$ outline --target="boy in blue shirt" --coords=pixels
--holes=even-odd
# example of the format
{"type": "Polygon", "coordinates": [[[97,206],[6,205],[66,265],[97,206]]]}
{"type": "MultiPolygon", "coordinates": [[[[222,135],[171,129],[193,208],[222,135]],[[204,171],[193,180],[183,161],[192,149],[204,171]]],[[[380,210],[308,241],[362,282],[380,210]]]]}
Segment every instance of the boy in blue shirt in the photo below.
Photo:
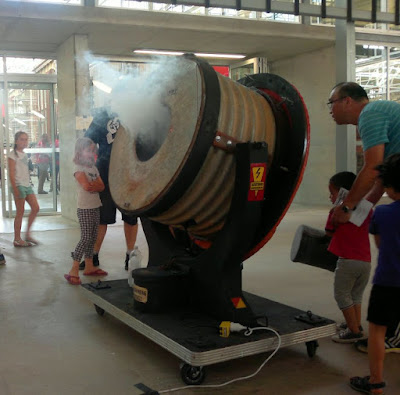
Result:
{"type": "Polygon", "coordinates": [[[370,233],[374,235],[375,242],[379,250],[378,262],[373,281],[373,286],[370,297],[368,311],[369,330],[368,349],[370,376],[360,377],[351,377],[350,382],[351,387],[358,391],[371,394],[383,394],[384,383],[383,378],[383,369],[385,353],[385,337],[388,326],[394,322],[400,322],[400,308],[392,308],[395,301],[400,300],[400,182],[400,154],[394,154],[386,158],[382,165],[377,166],[378,176],[381,180],[387,194],[394,202],[390,204],[376,207],[370,226],[370,233]]]}

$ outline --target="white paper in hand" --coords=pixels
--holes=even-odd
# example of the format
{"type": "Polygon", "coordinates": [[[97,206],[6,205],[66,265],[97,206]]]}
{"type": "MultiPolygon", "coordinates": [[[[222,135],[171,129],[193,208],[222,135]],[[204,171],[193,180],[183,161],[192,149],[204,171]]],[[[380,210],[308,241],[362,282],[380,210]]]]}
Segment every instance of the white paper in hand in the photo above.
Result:
{"type": "MultiPolygon", "coordinates": [[[[355,210],[351,212],[351,216],[349,221],[359,227],[364,222],[373,206],[373,204],[365,199],[362,199],[357,206],[355,210]]],[[[339,191],[338,196],[336,200],[334,205],[336,206],[342,203],[349,191],[342,187],[339,191]]]]}

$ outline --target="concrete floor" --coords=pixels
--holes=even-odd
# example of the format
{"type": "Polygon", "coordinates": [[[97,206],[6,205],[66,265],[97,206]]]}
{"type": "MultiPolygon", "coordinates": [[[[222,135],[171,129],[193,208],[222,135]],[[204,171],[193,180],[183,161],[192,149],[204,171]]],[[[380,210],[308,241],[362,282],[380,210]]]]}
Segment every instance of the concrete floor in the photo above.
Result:
{"type": "MultiPolygon", "coordinates": [[[[134,384],[142,383],[148,387],[161,392],[184,385],[180,377],[179,359],[108,314],[100,318],[79,287],[69,286],[62,276],[68,272],[71,263],[70,254],[80,236],[77,224],[58,217],[39,217],[36,222],[34,235],[43,244],[27,249],[13,247],[12,220],[2,219],[0,227],[2,231],[0,242],[8,263],[0,269],[0,395],[50,394],[141,394],[134,384]]],[[[300,223],[323,228],[329,207],[317,208],[292,207],[282,222],[272,240],[260,251],[245,263],[243,274],[243,289],[261,296],[327,317],[340,322],[342,318],[333,298],[333,273],[289,261],[290,247],[295,232],[300,223]]],[[[304,343],[281,349],[255,377],[218,389],[184,389],[176,393],[197,394],[354,394],[348,385],[348,378],[353,375],[364,375],[368,373],[367,355],[356,351],[353,346],[333,343],[329,337],[319,341],[320,345],[314,358],[308,358],[304,343]]],[[[109,272],[108,279],[126,278],[123,262],[125,256],[122,224],[118,223],[109,228],[100,257],[102,267],[109,272]]],[[[205,384],[216,384],[252,374],[270,353],[253,356],[208,366],[205,384]]],[[[385,377],[388,384],[386,394],[400,394],[400,355],[389,354],[385,363],[385,377]]],[[[146,252],[146,243],[141,229],[138,239],[139,248],[146,252]]],[[[364,320],[370,288],[368,287],[364,300],[364,320]]],[[[374,262],[377,253],[373,247],[374,262]]]]}

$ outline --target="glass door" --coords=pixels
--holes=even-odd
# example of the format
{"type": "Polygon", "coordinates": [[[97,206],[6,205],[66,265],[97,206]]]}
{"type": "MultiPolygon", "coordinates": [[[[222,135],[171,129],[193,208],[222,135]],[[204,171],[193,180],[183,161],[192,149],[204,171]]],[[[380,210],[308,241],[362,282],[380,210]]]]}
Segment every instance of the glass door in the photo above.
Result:
{"type": "Polygon", "coordinates": [[[247,60],[235,63],[230,66],[230,76],[232,80],[236,81],[249,75],[268,72],[268,66],[266,58],[252,58],[247,60]]]}
{"type": "MultiPolygon", "coordinates": [[[[4,149],[2,154],[2,174],[5,178],[2,183],[2,198],[3,216],[15,216],[15,205],[7,177],[7,172],[3,172],[3,168],[7,165],[7,154],[13,149],[15,133],[19,131],[27,132],[29,139],[29,145],[25,151],[28,155],[30,168],[31,184],[39,202],[40,208],[40,214],[53,214],[60,210],[58,202],[58,195],[60,187],[59,178],[59,151],[55,112],[54,84],[48,83],[10,82],[6,84],[4,92],[5,100],[3,104],[5,115],[3,119],[4,149]]],[[[26,212],[29,212],[29,206],[26,204],[26,212]]]]}

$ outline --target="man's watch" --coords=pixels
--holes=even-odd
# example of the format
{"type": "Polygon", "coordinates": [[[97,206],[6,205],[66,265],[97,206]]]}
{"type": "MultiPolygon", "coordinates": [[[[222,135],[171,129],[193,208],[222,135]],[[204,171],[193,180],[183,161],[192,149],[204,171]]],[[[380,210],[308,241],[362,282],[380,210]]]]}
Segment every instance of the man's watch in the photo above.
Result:
{"type": "Polygon", "coordinates": [[[341,208],[342,211],[346,213],[350,213],[348,212],[352,211],[348,206],[344,205],[342,205],[341,208]]]}

